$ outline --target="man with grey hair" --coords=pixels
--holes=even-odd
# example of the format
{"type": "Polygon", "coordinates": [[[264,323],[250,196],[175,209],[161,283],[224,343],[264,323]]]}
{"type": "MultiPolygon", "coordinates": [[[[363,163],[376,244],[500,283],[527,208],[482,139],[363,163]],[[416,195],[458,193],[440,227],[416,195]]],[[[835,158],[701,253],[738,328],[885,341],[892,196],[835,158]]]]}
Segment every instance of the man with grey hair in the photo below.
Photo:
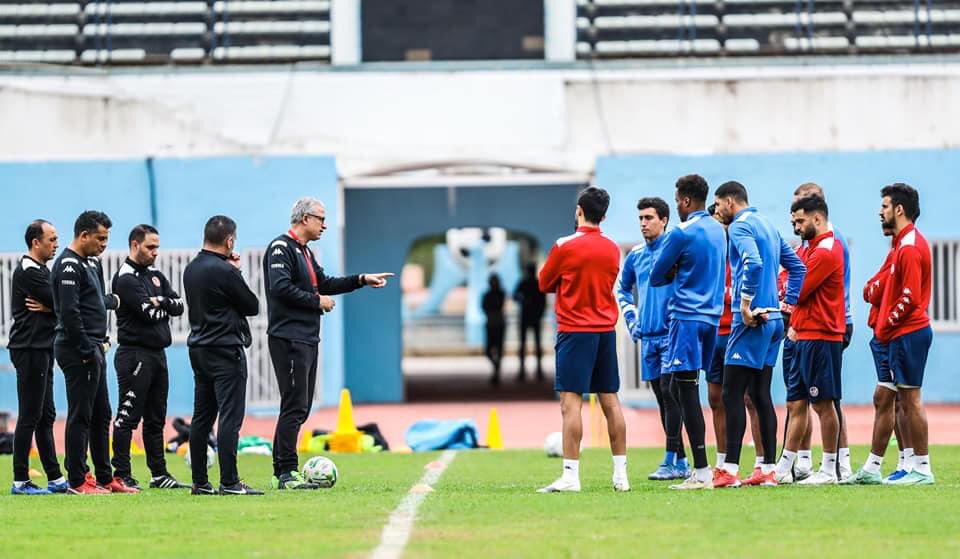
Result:
{"type": "Polygon", "coordinates": [[[263,275],[265,279],[268,311],[268,345],[281,395],[280,410],[273,443],[273,486],[277,489],[318,489],[318,485],[307,482],[299,472],[297,449],[299,430],[309,415],[314,395],[318,362],[318,348],[321,316],[334,309],[335,301],[329,296],[353,291],[364,286],[383,288],[393,273],[360,274],[343,277],[327,277],[306,244],[319,238],[326,229],[325,205],[315,198],[305,197],[296,201],[292,209],[290,229],[272,241],[265,252],[263,260],[263,275]]]}

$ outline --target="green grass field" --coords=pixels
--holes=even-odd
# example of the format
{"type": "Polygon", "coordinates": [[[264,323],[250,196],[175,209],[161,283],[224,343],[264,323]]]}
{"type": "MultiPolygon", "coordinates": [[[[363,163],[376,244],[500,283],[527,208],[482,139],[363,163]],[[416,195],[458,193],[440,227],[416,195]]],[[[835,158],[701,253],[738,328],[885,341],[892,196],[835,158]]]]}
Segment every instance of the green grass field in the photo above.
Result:
{"type": "MultiPolygon", "coordinates": [[[[538,495],[533,490],[558,476],[560,464],[537,451],[461,451],[421,507],[405,557],[751,557],[764,558],[797,557],[960,557],[960,447],[934,447],[931,453],[938,484],[927,487],[744,488],[724,491],[670,492],[666,483],[644,480],[661,455],[656,449],[630,451],[631,493],[615,495],[609,487],[610,461],[608,450],[587,450],[581,464],[582,494],[538,495]]],[[[269,491],[264,497],[192,497],[186,492],[149,490],[139,495],[10,497],[11,457],[0,457],[0,557],[196,557],[364,557],[376,547],[388,516],[438,453],[423,454],[333,455],[342,477],[332,490],[302,493],[269,491]]],[[[267,488],[270,472],[269,457],[243,456],[240,473],[255,487],[267,488]]],[[[171,471],[182,480],[190,478],[181,458],[171,457],[171,471]]],[[[866,448],[854,449],[854,463],[866,456],[866,448]]],[[[135,472],[146,472],[141,458],[134,466],[135,472]]]]}

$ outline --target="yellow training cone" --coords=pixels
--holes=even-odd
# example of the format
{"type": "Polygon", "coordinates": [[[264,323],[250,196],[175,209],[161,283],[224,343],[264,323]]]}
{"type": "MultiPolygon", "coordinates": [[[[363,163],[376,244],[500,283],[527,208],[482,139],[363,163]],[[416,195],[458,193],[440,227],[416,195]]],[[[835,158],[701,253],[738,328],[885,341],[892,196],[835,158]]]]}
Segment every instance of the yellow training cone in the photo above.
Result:
{"type": "Polygon", "coordinates": [[[305,454],[310,452],[310,444],[313,438],[312,431],[308,430],[304,430],[302,434],[300,442],[298,446],[298,453],[305,454]]]}
{"type": "Polygon", "coordinates": [[[361,442],[362,433],[358,431],[354,422],[352,404],[349,389],[343,389],[341,393],[337,419],[337,423],[335,431],[330,436],[328,442],[329,449],[333,452],[344,452],[357,453],[362,451],[361,442]]]}
{"type": "Polygon", "coordinates": [[[487,433],[487,445],[489,449],[497,450],[501,450],[504,448],[503,441],[496,408],[491,408],[489,413],[487,433]]]}

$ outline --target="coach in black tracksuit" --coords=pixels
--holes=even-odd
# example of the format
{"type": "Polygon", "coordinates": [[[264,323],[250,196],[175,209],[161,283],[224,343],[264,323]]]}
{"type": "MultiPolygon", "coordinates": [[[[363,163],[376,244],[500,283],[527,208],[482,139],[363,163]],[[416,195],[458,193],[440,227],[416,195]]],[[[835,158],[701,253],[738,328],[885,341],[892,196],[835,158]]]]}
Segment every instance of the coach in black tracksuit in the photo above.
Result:
{"type": "Polygon", "coordinates": [[[239,257],[234,251],[237,224],[229,217],[217,215],[209,219],[204,230],[204,248],[184,271],[183,282],[191,331],[188,339],[189,355],[195,378],[194,409],[189,438],[194,494],[216,494],[207,477],[206,454],[209,434],[218,415],[217,443],[220,462],[220,495],[254,495],[262,493],[241,482],[237,469],[237,448],[239,433],[244,418],[247,374],[245,350],[252,342],[247,316],[257,315],[259,308],[258,298],[248,287],[241,274],[239,257]]]}
{"type": "Polygon", "coordinates": [[[68,405],[65,433],[66,445],[65,464],[72,493],[131,492],[113,479],[109,459],[109,431],[111,412],[107,389],[105,353],[109,347],[107,335],[107,311],[117,308],[118,300],[114,295],[106,295],[101,264],[97,257],[105,250],[112,222],[103,212],[86,211],[77,218],[74,228],[75,238],[55,261],[52,273],[54,304],[57,320],[55,343],[55,357],[64,373],[68,405]],[[85,482],[87,447],[94,463],[96,488],[85,482]]]}
{"type": "Polygon", "coordinates": [[[127,486],[138,487],[138,482],[132,477],[130,454],[132,433],[142,419],[144,448],[148,467],[151,472],[150,488],[174,489],[183,487],[167,471],[164,450],[163,432],[166,415],[169,379],[165,349],[171,345],[170,317],[181,316],[184,311],[184,304],[162,272],[153,267],[160,242],[157,230],[150,225],[142,224],[133,228],[128,239],[130,254],[113,278],[112,290],[120,299],[121,303],[116,312],[118,328],[118,346],[115,356],[115,365],[119,388],[119,403],[113,430],[113,465],[116,477],[120,477],[127,486]]]}
{"type": "Polygon", "coordinates": [[[265,252],[263,260],[263,277],[267,279],[268,344],[281,396],[280,410],[273,443],[274,487],[280,489],[316,489],[316,485],[306,482],[298,472],[297,442],[299,431],[309,414],[315,391],[321,314],[333,310],[334,302],[328,295],[348,293],[366,285],[379,288],[386,285],[386,278],[393,274],[364,274],[341,277],[328,277],[317,263],[311,250],[307,246],[308,242],[319,239],[325,228],[325,209],[321,202],[313,198],[301,198],[292,209],[290,230],[272,241],[265,252]]]}
{"type": "Polygon", "coordinates": [[[57,459],[53,433],[56,411],[53,398],[54,332],[57,320],[52,311],[54,306],[49,270],[45,265],[57,251],[57,234],[52,224],[38,219],[28,226],[25,237],[29,253],[23,256],[13,273],[11,294],[13,322],[10,333],[8,347],[17,375],[18,414],[14,437],[13,472],[14,484],[30,484],[29,469],[29,456],[32,438],[36,438],[38,452],[51,488],[60,491],[63,486],[62,473],[57,459]]]}

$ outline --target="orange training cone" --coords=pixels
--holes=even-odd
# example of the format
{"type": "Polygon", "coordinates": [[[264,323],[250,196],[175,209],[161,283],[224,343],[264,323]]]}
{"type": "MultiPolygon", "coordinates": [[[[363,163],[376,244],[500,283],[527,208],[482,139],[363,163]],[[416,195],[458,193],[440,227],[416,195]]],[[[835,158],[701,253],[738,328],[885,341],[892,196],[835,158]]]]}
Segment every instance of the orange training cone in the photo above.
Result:
{"type": "Polygon", "coordinates": [[[354,422],[352,404],[350,394],[348,389],[343,389],[341,393],[337,419],[337,423],[335,431],[331,434],[328,442],[329,448],[332,452],[345,452],[354,453],[361,452],[361,441],[362,433],[358,431],[354,422]]]}
{"type": "Polygon", "coordinates": [[[489,449],[496,450],[502,450],[504,447],[502,436],[496,408],[491,408],[489,413],[487,435],[487,445],[489,449]]]}

